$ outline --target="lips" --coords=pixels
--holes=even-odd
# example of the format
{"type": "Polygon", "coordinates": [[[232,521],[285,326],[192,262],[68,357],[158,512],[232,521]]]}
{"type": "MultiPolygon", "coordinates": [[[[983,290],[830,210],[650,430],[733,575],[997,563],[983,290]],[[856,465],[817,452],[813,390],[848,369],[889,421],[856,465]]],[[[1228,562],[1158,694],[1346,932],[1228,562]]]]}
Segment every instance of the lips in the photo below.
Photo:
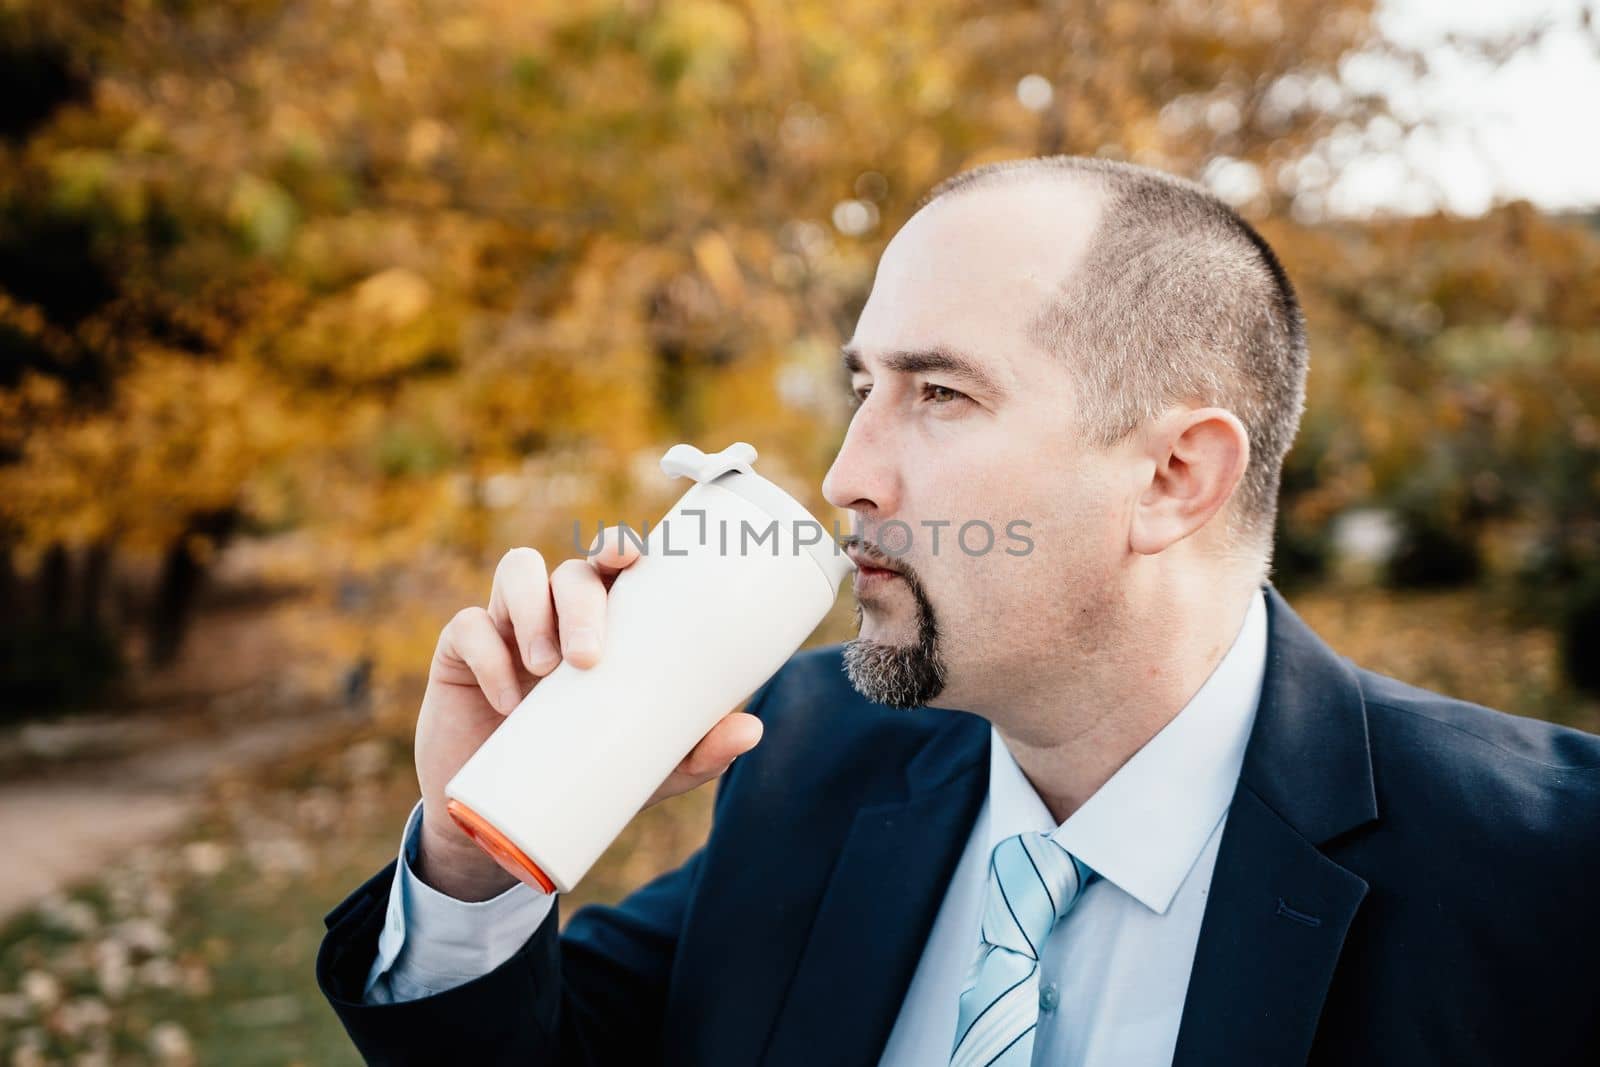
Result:
{"type": "Polygon", "coordinates": [[[859,569],[885,571],[898,575],[903,575],[903,569],[890,558],[857,545],[853,545],[846,549],[846,553],[859,569]]]}

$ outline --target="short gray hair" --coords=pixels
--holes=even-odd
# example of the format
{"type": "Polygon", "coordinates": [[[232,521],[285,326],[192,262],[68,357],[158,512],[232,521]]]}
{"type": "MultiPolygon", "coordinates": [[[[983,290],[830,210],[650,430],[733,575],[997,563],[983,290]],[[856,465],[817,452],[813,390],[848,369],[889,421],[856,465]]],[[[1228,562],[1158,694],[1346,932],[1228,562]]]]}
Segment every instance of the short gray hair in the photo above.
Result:
{"type": "Polygon", "coordinates": [[[932,189],[920,204],[1005,181],[1061,175],[1088,183],[1105,193],[1106,206],[1083,263],[1063,285],[1060,301],[1045,310],[1031,328],[1043,347],[1064,356],[1081,394],[1080,415],[1095,446],[1112,446],[1172,404],[1190,401],[1227,408],[1238,417],[1249,435],[1250,459],[1228,515],[1227,544],[1270,557],[1283,460],[1297,433],[1304,406],[1308,354],[1303,314],[1291,283],[1270,245],[1236,211],[1198,184],[1145,167],[1099,158],[1055,156],[984,165],[958,174],[932,189]]]}

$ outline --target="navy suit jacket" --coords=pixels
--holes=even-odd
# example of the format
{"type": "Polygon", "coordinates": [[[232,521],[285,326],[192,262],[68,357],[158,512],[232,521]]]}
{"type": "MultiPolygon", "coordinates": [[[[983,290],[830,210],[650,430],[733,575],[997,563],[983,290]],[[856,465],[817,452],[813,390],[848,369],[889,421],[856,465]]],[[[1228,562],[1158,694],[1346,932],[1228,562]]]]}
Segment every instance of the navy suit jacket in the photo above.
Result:
{"type": "MultiPolygon", "coordinates": [[[[1225,828],[1181,1020],[1175,1064],[1600,1064],[1600,918],[1593,899],[1600,858],[1600,738],[1441,696],[1356,667],[1323,644],[1268,583],[1268,652],[1261,700],[1225,828]]],[[[586,905],[559,931],[559,906],[517,954],[493,972],[440,995],[395,1005],[363,1005],[362,988],[383,923],[393,864],[330,913],[317,978],[359,1049],[371,1062],[806,1067],[877,1064],[987,788],[989,722],[970,713],[927,708],[900,711],[866,701],[849,686],[836,645],[798,654],[749,700],[766,736],[718,782],[713,831],[699,852],[614,906],[586,905]]]]}

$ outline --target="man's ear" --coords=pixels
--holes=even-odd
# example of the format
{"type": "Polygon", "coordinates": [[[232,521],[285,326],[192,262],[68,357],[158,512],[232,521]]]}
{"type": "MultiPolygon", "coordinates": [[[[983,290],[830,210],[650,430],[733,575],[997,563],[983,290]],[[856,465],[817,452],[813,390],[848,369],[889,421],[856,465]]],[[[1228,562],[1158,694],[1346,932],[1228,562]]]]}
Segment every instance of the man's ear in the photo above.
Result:
{"type": "Polygon", "coordinates": [[[1249,437],[1239,418],[1224,408],[1173,409],[1152,422],[1143,436],[1146,458],[1155,464],[1148,484],[1142,488],[1134,504],[1129,536],[1131,551],[1153,556],[1194,533],[1225,507],[1243,476],[1249,460],[1249,437]]]}

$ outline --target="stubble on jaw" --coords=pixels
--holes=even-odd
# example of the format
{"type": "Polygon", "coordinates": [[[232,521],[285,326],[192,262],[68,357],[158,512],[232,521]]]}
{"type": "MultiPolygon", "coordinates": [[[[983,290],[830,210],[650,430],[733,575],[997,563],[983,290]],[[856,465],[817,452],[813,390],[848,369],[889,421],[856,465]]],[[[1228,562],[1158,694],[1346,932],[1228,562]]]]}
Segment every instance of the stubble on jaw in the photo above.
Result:
{"type": "MultiPolygon", "coordinates": [[[[941,634],[931,603],[914,575],[907,573],[903,575],[916,606],[916,636],[909,645],[887,644],[858,636],[846,643],[843,652],[843,666],[852,686],[867,699],[890,707],[908,709],[926,705],[944,691],[948,673],[941,649],[941,634]]],[[[861,628],[865,612],[858,601],[856,608],[857,633],[861,628]]]]}

